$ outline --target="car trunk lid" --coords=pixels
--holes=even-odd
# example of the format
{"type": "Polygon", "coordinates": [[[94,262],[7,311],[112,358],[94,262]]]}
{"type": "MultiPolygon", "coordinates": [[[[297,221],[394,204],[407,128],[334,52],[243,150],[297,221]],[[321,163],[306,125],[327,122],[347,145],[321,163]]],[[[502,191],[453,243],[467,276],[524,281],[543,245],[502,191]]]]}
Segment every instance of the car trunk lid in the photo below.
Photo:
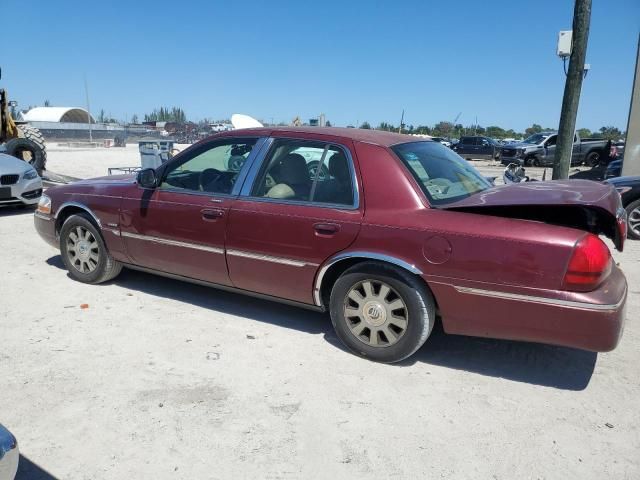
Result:
{"type": "Polygon", "coordinates": [[[438,208],[457,211],[537,221],[580,229],[596,234],[603,234],[612,240],[618,250],[622,251],[626,234],[626,215],[618,193],[613,186],[586,180],[557,180],[542,182],[530,182],[493,187],[466,198],[438,208]]]}

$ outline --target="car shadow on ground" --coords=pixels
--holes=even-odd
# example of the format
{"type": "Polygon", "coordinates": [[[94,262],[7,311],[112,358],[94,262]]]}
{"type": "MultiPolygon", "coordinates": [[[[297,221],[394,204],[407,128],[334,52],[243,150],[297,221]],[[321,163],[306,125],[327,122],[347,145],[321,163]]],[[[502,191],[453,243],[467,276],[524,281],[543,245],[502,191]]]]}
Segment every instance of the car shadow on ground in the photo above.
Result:
{"type": "Polygon", "coordinates": [[[36,206],[0,206],[0,217],[8,217],[20,215],[33,215],[35,210],[36,206]]]}
{"type": "Polygon", "coordinates": [[[18,470],[15,477],[15,480],[57,480],[57,478],[36,464],[30,461],[28,458],[21,454],[19,458],[18,470]]]}
{"type": "MultiPolygon", "coordinates": [[[[437,322],[434,330],[424,346],[411,357],[396,365],[407,367],[419,362],[515,381],[569,390],[584,390],[592,377],[597,358],[596,353],[574,349],[531,343],[451,335],[444,333],[441,324],[437,322]]],[[[326,341],[337,348],[346,350],[335,334],[328,314],[308,310],[234,293],[227,292],[124,268],[123,273],[112,282],[128,289],[192,304],[201,307],[232,315],[240,316],[286,328],[294,329],[311,334],[323,334],[326,341]]],[[[60,255],[48,259],[47,264],[64,269],[60,255]]]]}

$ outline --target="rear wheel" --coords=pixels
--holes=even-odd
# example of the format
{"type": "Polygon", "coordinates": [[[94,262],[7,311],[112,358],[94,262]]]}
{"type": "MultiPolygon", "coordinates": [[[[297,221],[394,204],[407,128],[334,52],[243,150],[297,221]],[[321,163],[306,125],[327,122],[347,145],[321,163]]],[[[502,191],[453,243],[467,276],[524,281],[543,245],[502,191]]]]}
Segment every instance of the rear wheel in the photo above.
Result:
{"type": "Polygon", "coordinates": [[[593,151],[588,154],[585,160],[585,164],[590,167],[594,167],[598,165],[600,161],[601,156],[599,152],[595,151],[593,151]]]}
{"type": "Polygon", "coordinates": [[[108,251],[100,233],[88,215],[83,214],[71,215],[64,223],[60,233],[60,250],[63,261],[71,276],[80,282],[94,284],[105,282],[116,277],[122,269],[122,264],[114,259],[108,251]]]}
{"type": "Polygon", "coordinates": [[[640,199],[631,203],[626,207],[627,215],[628,237],[633,239],[640,240],[640,199]]]}
{"type": "Polygon", "coordinates": [[[432,294],[424,283],[414,276],[393,266],[372,262],[364,262],[349,269],[336,281],[331,292],[330,305],[331,319],[337,335],[350,350],[359,355],[379,362],[392,363],[400,361],[410,356],[422,346],[432,331],[435,320],[435,305],[432,294]]]}

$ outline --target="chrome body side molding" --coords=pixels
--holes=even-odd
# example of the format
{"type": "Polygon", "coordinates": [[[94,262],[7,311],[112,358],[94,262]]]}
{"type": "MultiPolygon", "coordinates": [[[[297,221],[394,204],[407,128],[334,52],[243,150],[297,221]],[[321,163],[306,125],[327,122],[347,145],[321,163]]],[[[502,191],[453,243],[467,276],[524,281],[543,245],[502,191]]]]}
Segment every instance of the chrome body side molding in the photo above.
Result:
{"type": "Polygon", "coordinates": [[[312,266],[318,266],[317,264],[313,263],[281,257],[276,257],[268,255],[238,250],[230,249],[225,252],[229,255],[276,263],[281,264],[297,267],[312,266]]]}
{"type": "Polygon", "coordinates": [[[625,287],[624,293],[616,304],[598,304],[583,302],[558,299],[528,295],[511,293],[499,291],[479,289],[466,287],[454,286],[455,290],[461,293],[500,299],[529,302],[557,306],[598,311],[614,311],[618,309],[625,300],[627,291],[627,287],[625,287]]]}
{"type": "Polygon", "coordinates": [[[224,253],[224,249],[216,247],[212,247],[200,244],[191,243],[178,241],[156,237],[138,234],[122,231],[120,236],[161,244],[186,248],[205,251],[213,253],[222,254],[224,253]]]}
{"type": "Polygon", "coordinates": [[[343,260],[354,258],[361,258],[367,260],[375,260],[392,264],[400,267],[416,275],[421,275],[422,271],[414,265],[400,259],[384,254],[374,252],[362,251],[352,251],[340,253],[334,256],[324,263],[316,278],[313,295],[315,304],[320,307],[322,307],[321,291],[323,278],[330,267],[343,260]]]}

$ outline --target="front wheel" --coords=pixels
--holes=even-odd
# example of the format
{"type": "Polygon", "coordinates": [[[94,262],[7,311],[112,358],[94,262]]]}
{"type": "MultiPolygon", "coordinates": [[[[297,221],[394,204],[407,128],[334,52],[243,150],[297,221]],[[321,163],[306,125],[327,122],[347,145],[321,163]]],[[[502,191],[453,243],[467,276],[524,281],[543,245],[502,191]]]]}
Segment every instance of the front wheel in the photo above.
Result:
{"type": "Polygon", "coordinates": [[[63,262],[72,278],[84,283],[97,284],[113,279],[122,271],[122,264],[114,259],[108,251],[100,233],[87,215],[78,214],[70,216],[64,223],[60,233],[60,249],[63,262]]]}
{"type": "Polygon", "coordinates": [[[422,281],[411,274],[392,266],[371,262],[365,262],[348,269],[334,284],[330,299],[330,310],[332,322],[337,335],[344,344],[354,353],[372,360],[387,363],[398,362],[410,356],[422,346],[432,331],[435,321],[435,304],[432,294],[422,281]]]}

